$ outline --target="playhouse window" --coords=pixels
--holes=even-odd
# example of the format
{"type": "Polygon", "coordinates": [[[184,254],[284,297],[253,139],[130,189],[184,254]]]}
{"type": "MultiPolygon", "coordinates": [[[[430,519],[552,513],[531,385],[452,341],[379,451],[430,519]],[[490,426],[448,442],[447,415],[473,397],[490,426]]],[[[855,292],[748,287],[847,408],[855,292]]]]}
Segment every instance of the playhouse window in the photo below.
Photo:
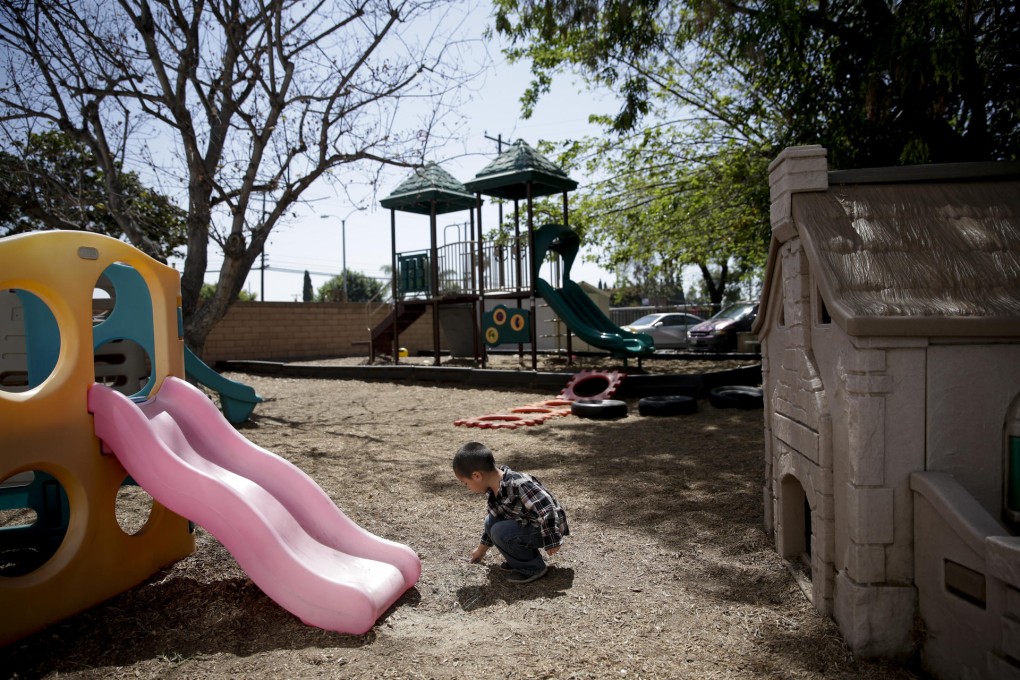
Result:
{"type": "Polygon", "coordinates": [[[1006,523],[1015,530],[1020,528],[1020,399],[1016,399],[1011,408],[1011,412],[1007,417],[1005,430],[1004,453],[1002,516],[1006,523]]]}
{"type": "Polygon", "coordinates": [[[983,609],[986,604],[986,590],[985,575],[951,560],[946,559],[944,563],[944,577],[946,590],[951,593],[983,609]]]}

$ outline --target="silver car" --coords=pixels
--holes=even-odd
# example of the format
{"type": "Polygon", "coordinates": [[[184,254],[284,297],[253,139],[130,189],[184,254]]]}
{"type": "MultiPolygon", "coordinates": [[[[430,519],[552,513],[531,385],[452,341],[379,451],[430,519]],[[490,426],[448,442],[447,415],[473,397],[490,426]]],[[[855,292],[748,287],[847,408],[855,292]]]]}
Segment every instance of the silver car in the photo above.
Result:
{"type": "Polygon", "coordinates": [[[687,332],[689,328],[702,322],[703,319],[692,314],[682,313],[652,313],[639,318],[623,327],[626,330],[637,333],[646,333],[652,336],[656,349],[683,348],[688,347],[688,339],[687,332]]]}

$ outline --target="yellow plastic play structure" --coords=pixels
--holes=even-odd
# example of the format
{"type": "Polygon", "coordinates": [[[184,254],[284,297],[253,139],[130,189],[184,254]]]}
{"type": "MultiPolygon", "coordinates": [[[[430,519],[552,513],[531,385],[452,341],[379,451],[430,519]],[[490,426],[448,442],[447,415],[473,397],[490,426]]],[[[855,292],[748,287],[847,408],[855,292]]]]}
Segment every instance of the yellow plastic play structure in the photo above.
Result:
{"type": "MultiPolygon", "coordinates": [[[[51,556],[27,572],[3,570],[7,554],[0,554],[0,647],[134,587],[165,566],[193,553],[195,545],[188,521],[154,501],[146,524],[131,536],[116,522],[115,503],[126,473],[114,456],[104,454],[94,433],[92,417],[87,410],[87,392],[97,377],[94,341],[103,322],[93,320],[93,293],[103,272],[115,262],[130,265],[142,276],[150,293],[153,352],[150,360],[154,392],[166,376],[184,377],[184,349],[180,311],[180,285],[178,273],[119,240],[86,232],[51,231],[0,239],[0,292],[17,291],[32,296],[48,309],[60,338],[50,349],[54,357],[49,374],[18,389],[6,389],[0,381],[0,490],[16,488],[20,480],[53,477],[66,495],[66,530],[51,556]]],[[[20,319],[1,318],[0,333],[18,326],[20,319]]],[[[0,507],[0,537],[13,526],[0,507]]],[[[29,362],[34,347],[28,342],[29,362]]]]}

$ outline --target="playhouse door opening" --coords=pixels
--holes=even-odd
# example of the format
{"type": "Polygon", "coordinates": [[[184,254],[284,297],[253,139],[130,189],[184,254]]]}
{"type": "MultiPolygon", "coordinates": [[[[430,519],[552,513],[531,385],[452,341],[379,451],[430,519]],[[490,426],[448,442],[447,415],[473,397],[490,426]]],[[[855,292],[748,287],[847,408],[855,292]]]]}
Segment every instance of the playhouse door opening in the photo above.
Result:
{"type": "Polygon", "coordinates": [[[801,563],[810,574],[812,539],[811,514],[810,504],[800,483],[793,475],[783,478],[781,490],[781,514],[782,522],[780,536],[780,550],[783,557],[801,563]]]}

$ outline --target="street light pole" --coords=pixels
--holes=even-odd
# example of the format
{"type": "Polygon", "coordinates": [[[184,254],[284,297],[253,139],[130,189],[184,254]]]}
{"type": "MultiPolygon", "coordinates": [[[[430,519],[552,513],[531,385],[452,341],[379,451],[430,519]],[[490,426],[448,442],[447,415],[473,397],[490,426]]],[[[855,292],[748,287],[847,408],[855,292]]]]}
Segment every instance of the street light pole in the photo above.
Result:
{"type": "Polygon", "coordinates": [[[342,285],[342,299],[345,303],[349,301],[348,292],[348,273],[346,265],[346,230],[345,225],[346,221],[346,217],[341,220],[342,228],[342,274],[343,278],[342,285]]]}
{"type": "MultiPolygon", "coordinates": [[[[346,264],[346,221],[349,217],[364,208],[356,207],[341,219],[342,237],[342,302],[349,302],[348,291],[348,276],[346,264]]],[[[336,218],[337,216],[328,214],[319,216],[321,219],[336,218]]]]}

